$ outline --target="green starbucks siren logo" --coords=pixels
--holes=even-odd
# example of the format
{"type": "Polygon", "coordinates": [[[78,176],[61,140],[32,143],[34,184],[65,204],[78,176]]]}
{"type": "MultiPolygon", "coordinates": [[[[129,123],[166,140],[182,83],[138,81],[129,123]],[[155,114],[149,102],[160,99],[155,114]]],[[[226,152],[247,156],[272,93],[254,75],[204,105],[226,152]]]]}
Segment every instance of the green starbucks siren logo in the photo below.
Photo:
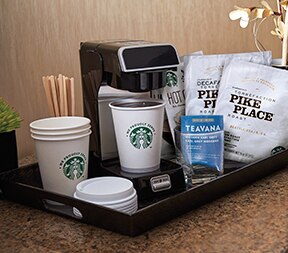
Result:
{"type": "Polygon", "coordinates": [[[286,149],[282,146],[276,146],[278,147],[274,147],[271,151],[271,155],[275,154],[281,151],[285,150],[286,149]]]}
{"type": "Polygon", "coordinates": [[[135,128],[131,131],[129,136],[131,144],[136,148],[139,149],[143,148],[144,149],[148,148],[151,144],[153,139],[153,134],[151,129],[145,126],[141,126],[135,128]]]}
{"type": "Polygon", "coordinates": [[[177,86],[177,76],[174,72],[170,71],[168,71],[166,75],[166,85],[169,87],[173,87],[177,86]]]}
{"type": "Polygon", "coordinates": [[[59,168],[60,170],[61,168],[63,172],[66,177],[72,180],[75,180],[80,178],[84,173],[85,168],[86,158],[84,154],[77,152],[79,153],[73,153],[66,156],[64,158],[61,162],[59,168]]]}

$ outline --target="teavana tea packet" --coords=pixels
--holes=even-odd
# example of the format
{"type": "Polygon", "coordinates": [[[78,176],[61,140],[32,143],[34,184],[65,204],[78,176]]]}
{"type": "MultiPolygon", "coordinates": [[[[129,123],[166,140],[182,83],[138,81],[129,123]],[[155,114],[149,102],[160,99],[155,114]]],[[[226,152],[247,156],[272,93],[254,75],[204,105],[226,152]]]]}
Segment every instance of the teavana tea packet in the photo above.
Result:
{"type": "Polygon", "coordinates": [[[181,116],[181,150],[186,165],[191,166],[193,171],[192,182],[201,178],[213,178],[222,174],[223,174],[224,146],[223,115],[199,115],[197,116],[181,116]]]}
{"type": "Polygon", "coordinates": [[[248,61],[261,64],[270,65],[272,60],[272,55],[270,51],[265,52],[257,52],[247,53],[229,54],[213,55],[193,56],[189,58],[189,61],[186,61],[184,66],[185,76],[185,80],[184,84],[186,97],[185,102],[185,115],[209,115],[213,114],[216,102],[221,77],[224,66],[226,64],[232,59],[236,59],[248,61]]]}
{"type": "Polygon", "coordinates": [[[268,156],[280,150],[286,149],[288,144],[288,130],[287,126],[288,118],[287,110],[288,106],[288,71],[262,65],[233,60],[227,66],[224,70],[220,86],[219,93],[215,109],[215,114],[220,114],[224,116],[225,142],[225,158],[246,163],[249,163],[268,156]]]}

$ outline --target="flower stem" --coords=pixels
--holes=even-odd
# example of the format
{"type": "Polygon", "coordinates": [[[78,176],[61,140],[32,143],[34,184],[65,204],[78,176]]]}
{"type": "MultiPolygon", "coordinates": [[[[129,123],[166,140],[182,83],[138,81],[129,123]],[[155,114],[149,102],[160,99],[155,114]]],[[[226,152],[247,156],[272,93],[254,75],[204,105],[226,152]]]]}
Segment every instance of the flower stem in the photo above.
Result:
{"type": "Polygon", "coordinates": [[[264,51],[266,51],[265,47],[263,45],[258,39],[257,37],[259,29],[262,24],[265,20],[267,18],[263,18],[260,22],[259,24],[256,19],[253,26],[253,33],[254,41],[255,45],[259,52],[264,51]]]}
{"type": "Polygon", "coordinates": [[[280,15],[282,15],[282,9],[280,4],[281,0],[277,0],[276,3],[277,1],[277,10],[280,15]]]}

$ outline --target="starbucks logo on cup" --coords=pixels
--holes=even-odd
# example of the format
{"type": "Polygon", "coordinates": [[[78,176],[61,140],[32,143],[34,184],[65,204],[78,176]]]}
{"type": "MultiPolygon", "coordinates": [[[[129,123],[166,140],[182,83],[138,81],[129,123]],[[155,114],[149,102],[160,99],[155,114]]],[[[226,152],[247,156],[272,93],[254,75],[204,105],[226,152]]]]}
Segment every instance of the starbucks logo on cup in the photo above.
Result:
{"type": "Polygon", "coordinates": [[[86,157],[83,153],[77,152],[75,152],[64,157],[64,158],[61,162],[59,168],[60,169],[64,172],[63,173],[68,179],[73,180],[79,179],[84,173],[86,161],[86,157]]]}
{"type": "Polygon", "coordinates": [[[140,149],[145,149],[152,146],[153,136],[155,134],[155,130],[154,127],[149,124],[144,123],[140,123],[130,126],[130,127],[127,132],[127,137],[129,138],[130,142],[135,148],[140,149]]]}

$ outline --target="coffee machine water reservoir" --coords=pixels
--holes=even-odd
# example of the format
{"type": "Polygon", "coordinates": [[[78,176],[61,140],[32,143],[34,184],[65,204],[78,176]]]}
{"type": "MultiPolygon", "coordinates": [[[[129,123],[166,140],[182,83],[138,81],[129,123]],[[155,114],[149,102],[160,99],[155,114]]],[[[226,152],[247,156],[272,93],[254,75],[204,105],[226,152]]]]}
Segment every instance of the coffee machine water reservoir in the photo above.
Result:
{"type": "Polygon", "coordinates": [[[166,72],[169,70],[175,70],[179,64],[179,58],[175,49],[171,44],[158,44],[144,41],[132,40],[114,40],[112,41],[94,41],[81,43],[80,48],[80,56],[84,111],[84,115],[90,119],[92,132],[90,139],[89,166],[89,177],[108,175],[119,176],[129,178],[133,183],[138,195],[138,199],[150,199],[162,195],[171,194],[185,189],[185,183],[182,168],[178,165],[172,162],[162,159],[160,169],[151,173],[143,173],[141,174],[122,172],[119,162],[111,112],[108,103],[116,99],[149,96],[150,91],[164,87],[166,83],[166,72]]]}

